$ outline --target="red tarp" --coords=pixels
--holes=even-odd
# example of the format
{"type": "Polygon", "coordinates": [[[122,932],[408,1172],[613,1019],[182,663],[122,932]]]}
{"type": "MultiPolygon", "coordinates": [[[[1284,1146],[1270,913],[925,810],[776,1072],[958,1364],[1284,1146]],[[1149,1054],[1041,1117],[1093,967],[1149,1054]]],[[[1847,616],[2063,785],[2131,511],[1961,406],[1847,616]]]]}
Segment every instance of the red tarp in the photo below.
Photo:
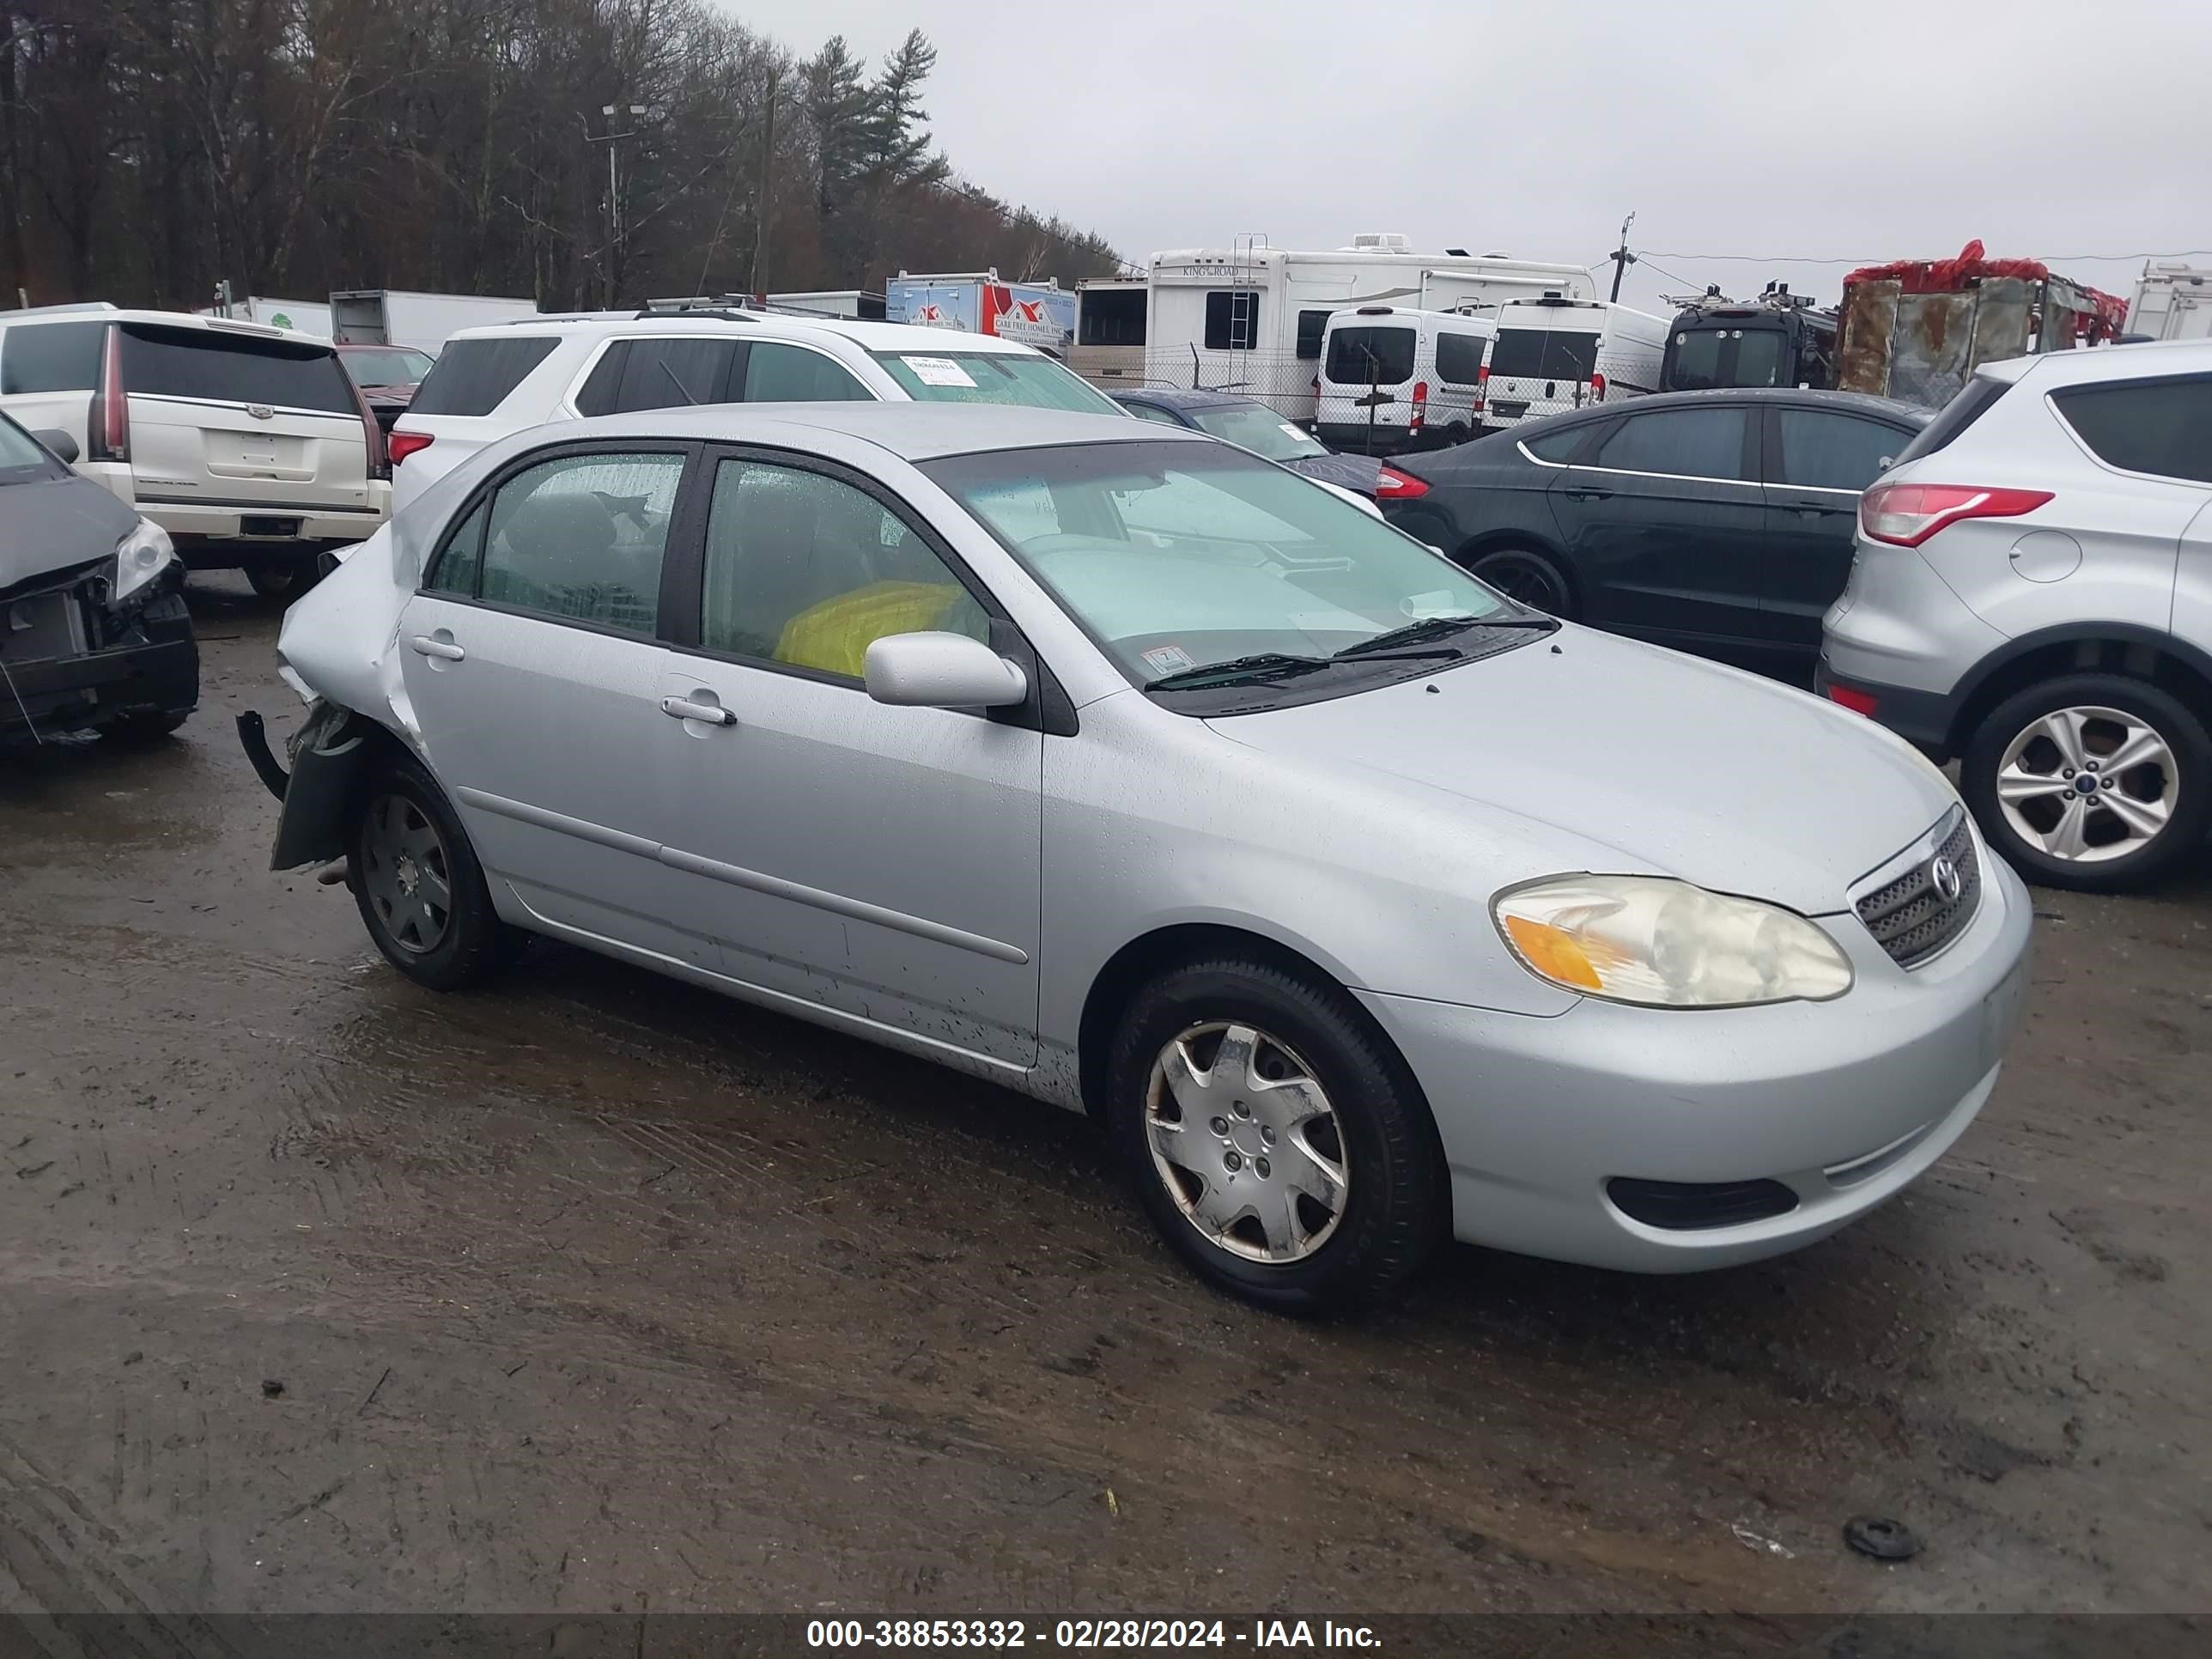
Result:
{"type": "MultiPolygon", "coordinates": [[[[1979,278],[2013,277],[2040,283],[2052,275],[2044,263],[2027,259],[1988,259],[1981,240],[1970,240],[1955,258],[1934,261],[1905,260],[1856,270],[1844,277],[1844,287],[1863,281],[1898,280],[1905,293],[1955,292],[1979,278]]],[[[2092,340],[2119,332],[2124,327],[2129,304],[2124,299],[2075,283],[2095,307],[2095,321],[2085,331],[2092,340]]]]}

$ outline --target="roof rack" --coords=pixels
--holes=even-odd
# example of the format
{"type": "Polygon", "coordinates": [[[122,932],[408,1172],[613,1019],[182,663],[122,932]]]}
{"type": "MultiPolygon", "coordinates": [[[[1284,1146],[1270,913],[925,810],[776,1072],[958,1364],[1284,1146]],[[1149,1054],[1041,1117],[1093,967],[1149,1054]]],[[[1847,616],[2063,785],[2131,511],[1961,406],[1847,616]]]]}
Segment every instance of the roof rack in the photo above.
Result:
{"type": "Polygon", "coordinates": [[[0,313],[0,317],[12,319],[34,315],[53,315],[116,311],[118,307],[111,302],[101,301],[62,303],[12,308],[0,313]]]}
{"type": "Polygon", "coordinates": [[[717,305],[648,305],[635,311],[634,320],[709,319],[733,321],[755,321],[763,314],[758,310],[736,309],[717,305]]]}

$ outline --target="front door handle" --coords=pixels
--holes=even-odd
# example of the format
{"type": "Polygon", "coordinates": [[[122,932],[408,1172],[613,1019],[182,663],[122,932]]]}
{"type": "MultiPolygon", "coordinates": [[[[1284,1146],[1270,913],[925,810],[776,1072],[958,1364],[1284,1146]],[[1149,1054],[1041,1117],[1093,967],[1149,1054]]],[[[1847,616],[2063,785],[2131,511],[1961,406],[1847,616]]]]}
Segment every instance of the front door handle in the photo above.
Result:
{"type": "Polygon", "coordinates": [[[410,638],[410,647],[417,653],[428,658],[458,662],[465,659],[465,650],[449,637],[419,635],[410,638]]]}
{"type": "Polygon", "coordinates": [[[730,726],[738,724],[734,712],[718,705],[698,702],[672,696],[661,698],[660,707],[663,713],[675,718],[719,726],[730,726]]]}
{"type": "Polygon", "coordinates": [[[1564,493],[1570,499],[1579,501],[1599,501],[1610,499],[1613,492],[1609,489],[1594,487],[1575,487],[1565,489],[1564,493]]]}

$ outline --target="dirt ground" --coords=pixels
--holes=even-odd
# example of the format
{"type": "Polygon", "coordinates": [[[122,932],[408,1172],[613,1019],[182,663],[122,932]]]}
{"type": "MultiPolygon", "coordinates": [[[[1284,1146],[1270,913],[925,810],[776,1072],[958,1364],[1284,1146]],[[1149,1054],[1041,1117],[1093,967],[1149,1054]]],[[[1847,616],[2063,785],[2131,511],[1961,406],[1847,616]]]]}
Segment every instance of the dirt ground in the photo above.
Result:
{"type": "Polygon", "coordinates": [[[1112,1176],[1088,1125],[980,1085],[568,949],[539,945],[495,991],[444,999],[411,988],[375,957],[344,891],[264,869],[276,810],[238,751],[230,717],[253,707],[282,734],[301,711],[272,672],[276,611],[228,575],[194,579],[207,667],[204,707],[174,744],[131,755],[85,744],[0,760],[0,1609],[948,1612],[2203,1609],[2212,1520],[2212,1243],[2203,1222],[2212,1161],[2212,867],[2154,898],[2098,900],[2041,893],[2032,1012],[1990,1108],[1927,1180],[1836,1239],[1783,1261],[1691,1279],[1644,1280],[1455,1248],[1392,1310],[1352,1322],[1295,1324],[1223,1302],[1179,1273],[1112,1176]],[[1884,1567],[1844,1548],[1843,1522],[1863,1512],[1902,1518],[1927,1541],[1917,1560],[1884,1567]]]}

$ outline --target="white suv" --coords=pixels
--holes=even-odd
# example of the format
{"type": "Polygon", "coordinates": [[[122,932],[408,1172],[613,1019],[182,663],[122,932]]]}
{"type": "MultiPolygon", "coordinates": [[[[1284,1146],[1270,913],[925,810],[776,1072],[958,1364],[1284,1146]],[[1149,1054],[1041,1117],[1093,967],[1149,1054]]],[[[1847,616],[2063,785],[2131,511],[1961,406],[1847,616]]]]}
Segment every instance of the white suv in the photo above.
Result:
{"type": "Polygon", "coordinates": [[[243,568],[261,592],[289,595],[309,584],[324,550],[367,538],[388,518],[391,487],[382,433],[329,341],[260,325],[168,312],[124,310],[103,304],[0,313],[0,410],[47,440],[67,461],[170,534],[179,558],[191,568],[243,568]]]}
{"type": "Polygon", "coordinates": [[[460,331],[450,339],[391,435],[396,509],[489,444],[519,430],[561,420],[690,404],[805,401],[934,401],[1008,404],[1121,415],[1126,412],[1060,363],[1031,348],[993,337],[934,328],[793,316],[752,310],[695,309],[529,319],[460,331]]]}
{"type": "Polygon", "coordinates": [[[2212,340],[2067,351],[1985,366],[1862,498],[1855,567],[1843,595],[1826,614],[1820,684],[1828,697],[1887,725],[1940,759],[1962,757],[1962,792],[1990,842],[2027,876],[2054,886],[2112,891],[2143,884],[2197,851],[2212,814],[2212,340]]]}

